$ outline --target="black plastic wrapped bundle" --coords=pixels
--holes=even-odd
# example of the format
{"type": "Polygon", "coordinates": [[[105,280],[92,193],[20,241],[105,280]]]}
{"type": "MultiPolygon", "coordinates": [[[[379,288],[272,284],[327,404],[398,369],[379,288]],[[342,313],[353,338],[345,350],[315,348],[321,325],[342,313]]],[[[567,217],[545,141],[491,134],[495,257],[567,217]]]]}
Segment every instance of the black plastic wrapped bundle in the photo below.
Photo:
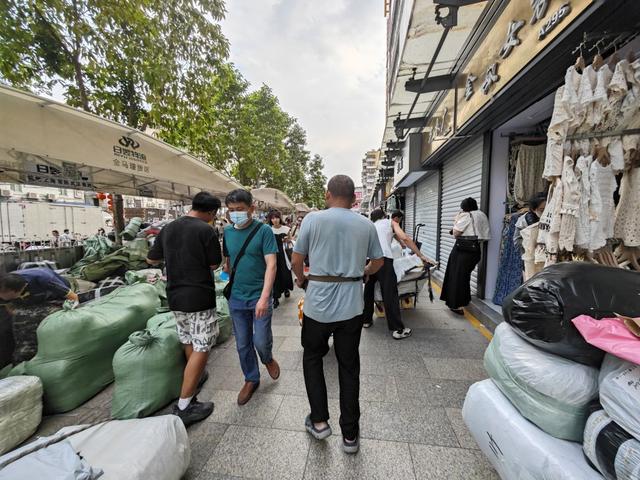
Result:
{"type": "Polygon", "coordinates": [[[616,313],[634,317],[640,316],[640,273],[614,267],[609,267],[583,262],[566,262],[549,266],[536,275],[507,297],[503,304],[503,313],[505,320],[515,328],[516,332],[528,341],[541,349],[587,365],[599,366],[605,353],[586,343],[571,321],[576,316],[585,314],[597,319],[611,317],[616,313]]]}
{"type": "Polygon", "coordinates": [[[640,442],[611,419],[604,410],[600,410],[590,416],[585,429],[583,448],[585,455],[593,466],[608,480],[634,480],[640,478],[640,442]]]}

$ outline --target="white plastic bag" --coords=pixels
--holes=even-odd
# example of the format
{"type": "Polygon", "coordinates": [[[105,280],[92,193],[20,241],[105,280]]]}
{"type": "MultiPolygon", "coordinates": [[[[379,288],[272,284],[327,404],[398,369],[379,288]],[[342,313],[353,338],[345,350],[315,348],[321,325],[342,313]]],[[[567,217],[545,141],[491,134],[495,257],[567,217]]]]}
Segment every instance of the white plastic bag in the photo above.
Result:
{"type": "Polygon", "coordinates": [[[636,480],[640,478],[640,442],[614,422],[602,409],[590,415],[585,428],[583,449],[585,454],[604,476],[608,480],[636,480]]]}
{"type": "Polygon", "coordinates": [[[70,443],[65,440],[34,452],[8,465],[0,470],[0,480],[14,480],[18,479],[41,480],[94,480],[101,478],[102,472],[99,468],[93,468],[75,452],[70,443]]]}
{"type": "Polygon", "coordinates": [[[0,455],[14,448],[32,435],[36,430],[42,418],[42,398],[43,390],[41,380],[35,376],[14,376],[0,380],[0,455]]]}
{"type": "Polygon", "coordinates": [[[582,441],[584,427],[589,414],[588,405],[598,395],[598,370],[543,351],[525,341],[507,323],[501,323],[496,329],[493,339],[484,356],[485,369],[505,396],[510,400],[523,416],[554,437],[572,441],[582,441]]]}
{"type": "Polygon", "coordinates": [[[558,439],[547,434],[525,419],[518,412],[492,381],[488,379],[470,386],[463,408],[464,421],[481,449],[503,480],[602,480],[601,476],[588,465],[584,457],[580,444],[558,439]]]}
{"type": "Polygon", "coordinates": [[[100,468],[105,472],[100,480],[180,480],[188,468],[190,461],[190,445],[186,430],[181,420],[174,414],[149,418],[106,422],[75,434],[68,438],[75,450],[92,465],[100,468]]]}
{"type": "Polygon", "coordinates": [[[601,367],[600,378],[600,400],[603,407],[612,420],[640,441],[640,365],[631,363],[607,353],[601,367]]]}

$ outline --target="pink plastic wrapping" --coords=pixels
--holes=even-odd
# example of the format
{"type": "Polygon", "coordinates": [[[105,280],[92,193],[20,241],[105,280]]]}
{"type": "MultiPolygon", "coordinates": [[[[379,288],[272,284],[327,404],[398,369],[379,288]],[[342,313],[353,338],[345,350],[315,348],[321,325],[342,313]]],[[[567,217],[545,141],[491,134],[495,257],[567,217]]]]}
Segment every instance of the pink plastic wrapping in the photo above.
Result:
{"type": "Polygon", "coordinates": [[[623,359],[636,364],[640,364],[640,339],[631,333],[620,318],[609,318],[598,320],[586,315],[581,315],[571,320],[585,340],[590,344],[616,356],[623,359]]]}

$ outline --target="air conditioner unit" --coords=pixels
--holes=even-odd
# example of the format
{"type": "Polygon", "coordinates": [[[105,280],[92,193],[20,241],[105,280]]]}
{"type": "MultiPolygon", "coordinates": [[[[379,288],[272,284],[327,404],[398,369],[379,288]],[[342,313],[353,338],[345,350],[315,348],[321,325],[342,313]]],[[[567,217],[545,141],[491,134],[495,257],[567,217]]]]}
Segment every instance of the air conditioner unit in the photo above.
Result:
{"type": "Polygon", "coordinates": [[[6,190],[0,190],[0,196],[3,197],[10,197],[12,192],[10,191],[12,190],[8,190],[4,189],[6,190]]]}
{"type": "Polygon", "coordinates": [[[55,200],[57,198],[55,194],[47,194],[46,197],[47,200],[55,200]]]}
{"type": "Polygon", "coordinates": [[[26,198],[28,199],[37,200],[39,197],[37,193],[36,193],[30,192],[32,193],[27,193],[26,198]]]}

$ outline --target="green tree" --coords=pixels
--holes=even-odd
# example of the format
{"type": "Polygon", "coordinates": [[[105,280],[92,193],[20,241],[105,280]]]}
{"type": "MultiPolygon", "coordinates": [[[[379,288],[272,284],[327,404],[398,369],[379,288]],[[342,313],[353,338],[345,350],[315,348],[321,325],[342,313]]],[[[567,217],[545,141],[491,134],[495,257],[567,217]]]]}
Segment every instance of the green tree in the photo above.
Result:
{"type": "Polygon", "coordinates": [[[173,112],[187,101],[197,101],[203,94],[203,89],[209,85],[209,72],[228,56],[228,44],[217,21],[224,17],[224,0],[173,0],[169,2],[153,0],[4,0],[0,4],[0,77],[15,86],[42,92],[57,86],[62,88],[69,103],[136,128],[144,129],[147,125],[155,123],[168,111],[173,112]]]}
{"type": "Polygon", "coordinates": [[[320,155],[315,154],[309,165],[306,177],[306,181],[307,187],[305,191],[305,201],[310,206],[318,208],[323,208],[325,204],[325,190],[327,179],[323,173],[324,167],[323,159],[320,155]]]}

